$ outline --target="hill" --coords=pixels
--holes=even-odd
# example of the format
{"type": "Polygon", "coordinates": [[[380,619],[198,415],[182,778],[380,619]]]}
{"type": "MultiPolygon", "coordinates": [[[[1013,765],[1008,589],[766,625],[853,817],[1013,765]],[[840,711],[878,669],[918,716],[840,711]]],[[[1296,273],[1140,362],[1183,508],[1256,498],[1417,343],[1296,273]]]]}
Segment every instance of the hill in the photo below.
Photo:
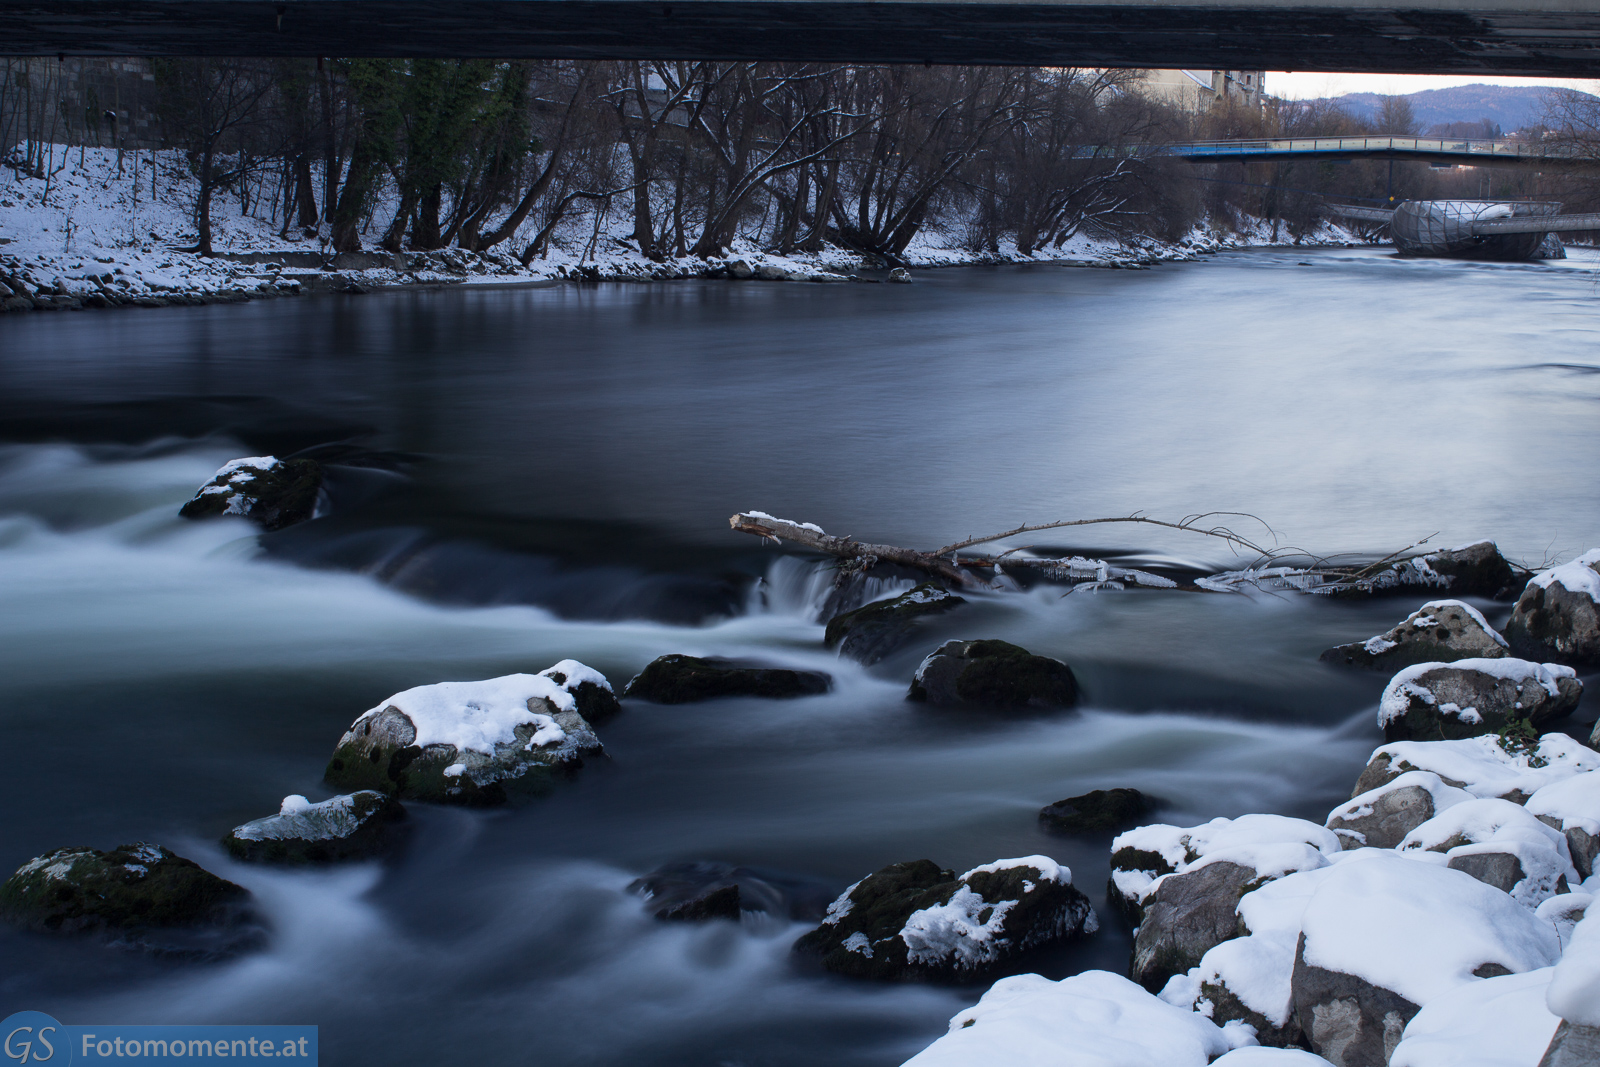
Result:
{"type": "MultiPolygon", "coordinates": [[[[1546,96],[1555,90],[1537,86],[1498,86],[1475,84],[1451,88],[1427,90],[1406,94],[1421,129],[1425,131],[1436,125],[1454,123],[1473,123],[1486,118],[1506,133],[1538,123],[1544,111],[1546,96]]],[[[1332,98],[1332,102],[1359,117],[1373,119],[1384,97],[1374,93],[1352,93],[1332,98]]]]}

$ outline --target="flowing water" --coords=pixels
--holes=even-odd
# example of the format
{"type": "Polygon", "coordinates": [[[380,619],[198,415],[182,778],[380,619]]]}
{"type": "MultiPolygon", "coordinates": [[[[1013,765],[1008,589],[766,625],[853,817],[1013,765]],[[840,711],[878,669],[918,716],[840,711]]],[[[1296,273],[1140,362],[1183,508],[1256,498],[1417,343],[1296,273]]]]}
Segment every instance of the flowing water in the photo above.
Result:
{"type": "MultiPolygon", "coordinates": [[[[657,923],[627,884],[664,863],[712,860],[761,868],[805,898],[827,897],[883,864],[926,856],[958,871],[1000,857],[1045,853],[1071,866],[1078,885],[1103,902],[1108,840],[1052,837],[1038,828],[1040,805],[1094,788],[1131,785],[1161,798],[1160,819],[1188,823],[1262,810],[1322,819],[1378,741],[1373,712],[1383,679],[1335,673],[1315,662],[1323,647],[1386,630],[1422,597],[1352,605],[1292,597],[1046,589],[982,595],[870,670],[820,647],[827,569],[726,531],[731,512],[757,508],[863,538],[928,547],[1027,521],[1145,511],[1164,519],[1213,508],[1261,515],[1286,545],[1381,555],[1429,534],[1445,546],[1489,535],[1524,562],[1571,555],[1599,540],[1596,275],[1589,260],[1522,266],[1396,260],[1378,250],[1246,253],[1137,273],[1046,268],[926,272],[913,287],[703,283],[394,293],[155,312],[12,316],[0,324],[0,694],[8,766],[0,782],[0,869],[57,846],[156,840],[253,890],[271,933],[261,950],[218,963],[176,963],[86,942],[0,932],[0,1011],[43,1009],[68,1022],[315,1022],[329,1063],[894,1064],[929,1042],[980,989],[841,981],[789,958],[804,923],[769,916],[698,926],[657,923]],[[286,872],[231,864],[215,841],[292,793],[328,796],[319,776],[349,720],[391,693],[425,682],[489,677],[577,657],[620,683],[665,652],[751,657],[833,673],[832,693],[783,703],[733,699],[670,708],[633,702],[601,732],[608,753],[542,803],[490,812],[413,808],[419,830],[402,859],[323,872],[286,872]],[[902,699],[919,657],[948,637],[1000,637],[1071,663],[1088,698],[1073,712],[1020,719],[933,713],[902,699]],[[335,443],[329,514],[266,537],[239,522],[182,523],[175,510],[227,458],[335,443]]],[[[1234,565],[1224,544],[1137,528],[1098,527],[1038,543],[1173,567],[1234,565]]],[[[1100,934],[1028,961],[1052,976],[1126,964],[1129,933],[1103,906],[1100,934]]]]}

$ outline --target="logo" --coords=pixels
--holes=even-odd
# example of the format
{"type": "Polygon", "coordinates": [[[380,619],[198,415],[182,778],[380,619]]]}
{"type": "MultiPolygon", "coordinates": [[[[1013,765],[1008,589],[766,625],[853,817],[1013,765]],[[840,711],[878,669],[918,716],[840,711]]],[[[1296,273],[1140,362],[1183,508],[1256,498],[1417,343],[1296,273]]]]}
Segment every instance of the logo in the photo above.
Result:
{"type": "Polygon", "coordinates": [[[240,1059],[288,1061],[297,1067],[314,1067],[318,1060],[317,1027],[293,1025],[64,1025],[43,1012],[26,1011],[13,1014],[0,1023],[5,1059],[0,1066],[40,1064],[49,1067],[97,1064],[107,1060],[122,1067],[130,1061],[158,1065],[230,1062],[240,1059]]]}
{"type": "Polygon", "coordinates": [[[0,1027],[4,1032],[3,1052],[10,1062],[20,1064],[47,1063],[52,1067],[70,1062],[70,1051],[64,1055],[58,1054],[58,1046],[66,1047],[62,1027],[55,1019],[42,1012],[24,1011],[9,1016],[0,1027]]]}

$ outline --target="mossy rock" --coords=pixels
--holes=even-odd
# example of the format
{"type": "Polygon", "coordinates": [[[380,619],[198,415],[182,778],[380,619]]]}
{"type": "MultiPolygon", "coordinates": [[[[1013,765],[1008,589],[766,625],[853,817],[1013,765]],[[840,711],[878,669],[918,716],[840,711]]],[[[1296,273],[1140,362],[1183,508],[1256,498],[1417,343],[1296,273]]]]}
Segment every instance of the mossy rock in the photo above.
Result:
{"type": "Polygon", "coordinates": [[[323,468],[318,462],[305,459],[280,459],[269,456],[235,460],[227,464],[180,509],[180,516],[191,520],[233,515],[244,517],[273,532],[313,517],[323,481],[323,468]]]}
{"type": "Polygon", "coordinates": [[[286,798],[279,813],[235,827],[221,842],[231,855],[243,861],[291,865],[310,865],[381,856],[399,848],[409,827],[404,806],[381,792],[365,790],[313,804],[298,796],[286,798]]]}
{"type": "Polygon", "coordinates": [[[534,736],[542,728],[537,722],[516,725],[511,742],[496,744],[492,753],[459,750],[452,744],[415,745],[417,730],[409,716],[392,706],[357,720],[338,742],[323,779],[337,788],[352,791],[371,790],[401,799],[479,807],[490,806],[546,795],[558,782],[582,767],[583,757],[600,752],[602,747],[586,720],[576,711],[562,712],[542,700],[529,700],[529,707],[552,718],[565,735],[557,745],[534,746],[534,736]]]}
{"type": "Polygon", "coordinates": [[[974,706],[1008,709],[1069,707],[1075,704],[1079,694],[1072,670],[1061,661],[1032,654],[1021,647],[1000,640],[950,641],[923,660],[909,688],[908,699],[939,705],[974,706]]]}
{"type": "Polygon", "coordinates": [[[1152,800],[1138,790],[1129,788],[1115,788],[1108,790],[1096,790],[1047,805],[1039,813],[1040,822],[1050,831],[1067,834],[1091,834],[1113,832],[1139,824],[1153,808],[1152,800]]]}
{"type": "Polygon", "coordinates": [[[825,647],[838,649],[839,654],[869,665],[878,662],[904,643],[915,631],[917,620],[950,611],[966,603],[964,599],[932,583],[925,583],[890,600],[878,601],[836,616],[827,623],[824,636],[825,647]]]}
{"type": "Polygon", "coordinates": [[[826,673],[749,665],[721,658],[702,658],[673,654],[657,658],[629,683],[623,696],[663,704],[680,704],[732,696],[785,699],[817,695],[828,692],[833,683],[826,673]]]}
{"type": "Polygon", "coordinates": [[[975,869],[960,877],[926,859],[889,865],[850,887],[831,905],[822,924],[796,941],[795,952],[817,957],[828,971],[863,978],[973,981],[996,976],[1019,954],[1039,945],[1093,931],[1097,925],[1087,897],[1058,875],[1064,873],[1046,860],[1049,870],[1020,861],[1002,861],[998,870],[975,869]]]}
{"type": "Polygon", "coordinates": [[[81,846],[58,849],[28,861],[0,886],[0,913],[9,921],[30,930],[56,932],[133,931],[142,929],[226,925],[237,921],[250,894],[242,887],[221,878],[158,845],[133,842],[104,852],[81,846]]]}

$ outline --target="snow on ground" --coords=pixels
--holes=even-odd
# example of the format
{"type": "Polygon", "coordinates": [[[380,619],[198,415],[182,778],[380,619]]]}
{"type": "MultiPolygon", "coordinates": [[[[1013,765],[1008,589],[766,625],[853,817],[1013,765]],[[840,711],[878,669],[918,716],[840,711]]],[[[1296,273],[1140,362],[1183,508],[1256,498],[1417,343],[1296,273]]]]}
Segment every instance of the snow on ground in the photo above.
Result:
{"type": "MultiPolygon", "coordinates": [[[[514,238],[481,255],[454,248],[396,257],[376,248],[389,208],[380,204],[376,221],[363,235],[365,254],[334,257],[324,235],[307,237],[293,226],[281,232],[264,203],[244,212],[237,192],[219,189],[212,201],[213,259],[185,251],[198,241],[192,212],[196,182],[181,151],[133,152],[56,145],[44,149],[51,162],[41,177],[26,172],[20,146],[0,159],[0,279],[15,279],[20,296],[68,307],[80,303],[197,303],[200,296],[240,299],[287,295],[315,288],[356,289],[413,284],[528,284],[562,279],[649,280],[702,276],[743,262],[755,277],[770,280],[838,281],[862,268],[861,256],[838,248],[778,256],[741,237],[721,259],[677,258],[658,263],[640,254],[627,238],[631,213],[621,204],[602,217],[598,229],[591,215],[576,215],[559,228],[546,254],[524,267],[511,255],[530,241],[537,226],[531,221],[514,238]]],[[[920,231],[903,257],[914,268],[1009,262],[1072,263],[1092,266],[1139,267],[1162,261],[1191,259],[1201,253],[1273,243],[1271,225],[1248,219],[1226,226],[1198,226],[1178,242],[1075,234],[1061,245],[1022,255],[1009,239],[988,253],[968,250],[958,228],[920,231]]],[[[1326,224],[1304,241],[1307,245],[1360,243],[1350,231],[1326,224]]],[[[0,291],[0,307],[13,294],[0,291]]]]}
{"type": "Polygon", "coordinates": [[[1389,1062],[1389,1067],[1504,1067],[1515,1064],[1535,1065],[1540,1061],[1560,1021],[1546,1008],[1545,1001],[1552,974],[1551,968],[1541,968],[1518,974],[1504,975],[1460,986],[1430,1002],[1409,1022],[1389,1062]]]}

